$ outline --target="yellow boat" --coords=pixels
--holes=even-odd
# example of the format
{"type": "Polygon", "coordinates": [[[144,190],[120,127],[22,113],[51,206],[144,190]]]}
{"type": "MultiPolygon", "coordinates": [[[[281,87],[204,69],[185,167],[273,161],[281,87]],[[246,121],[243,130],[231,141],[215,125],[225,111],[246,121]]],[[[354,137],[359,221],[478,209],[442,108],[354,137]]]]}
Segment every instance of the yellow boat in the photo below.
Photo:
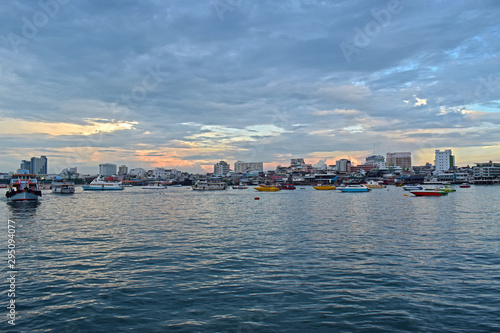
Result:
{"type": "Polygon", "coordinates": [[[317,186],[313,186],[314,189],[319,190],[336,190],[336,187],[332,185],[319,185],[317,186]]]}
{"type": "Polygon", "coordinates": [[[259,191],[268,192],[272,192],[279,191],[281,190],[277,187],[273,186],[264,186],[260,185],[259,187],[255,187],[255,190],[259,191]]]}

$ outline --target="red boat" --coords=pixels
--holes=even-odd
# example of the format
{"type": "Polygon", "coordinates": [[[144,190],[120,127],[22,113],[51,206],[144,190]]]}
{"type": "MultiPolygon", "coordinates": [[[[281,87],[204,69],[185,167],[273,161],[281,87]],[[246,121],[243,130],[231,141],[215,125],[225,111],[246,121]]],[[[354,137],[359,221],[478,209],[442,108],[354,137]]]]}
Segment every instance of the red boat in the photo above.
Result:
{"type": "Polygon", "coordinates": [[[423,191],[409,191],[416,196],[442,196],[447,195],[447,192],[441,191],[433,191],[435,190],[430,191],[426,190],[421,190],[423,191]]]}
{"type": "Polygon", "coordinates": [[[297,188],[292,184],[285,184],[283,185],[278,185],[277,187],[281,190],[294,190],[297,188]]]}
{"type": "Polygon", "coordinates": [[[470,188],[470,185],[466,183],[459,185],[460,188],[470,188]]]}

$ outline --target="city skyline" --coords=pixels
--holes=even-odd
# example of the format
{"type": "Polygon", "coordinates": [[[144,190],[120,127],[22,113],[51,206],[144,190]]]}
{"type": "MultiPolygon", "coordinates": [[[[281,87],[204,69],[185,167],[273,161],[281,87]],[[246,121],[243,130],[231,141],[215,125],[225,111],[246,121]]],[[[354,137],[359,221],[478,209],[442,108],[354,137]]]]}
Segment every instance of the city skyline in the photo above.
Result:
{"type": "Polygon", "coordinates": [[[340,2],[308,1],[269,3],[218,0],[206,2],[190,1],[123,3],[90,3],[81,1],[43,0],[39,2],[20,1],[0,3],[4,26],[0,48],[0,89],[3,97],[0,101],[0,171],[15,171],[28,156],[47,156],[50,160],[48,173],[55,173],[65,168],[77,167],[80,173],[91,173],[102,163],[148,168],[162,167],[194,172],[210,172],[218,161],[264,161],[264,169],[272,169],[299,155],[313,165],[322,161],[329,165],[345,158],[362,165],[366,156],[391,152],[412,152],[412,165],[434,163],[434,151],[452,149],[457,167],[500,159],[499,69],[500,6],[494,1],[445,1],[441,2],[377,1],[340,2]]]}

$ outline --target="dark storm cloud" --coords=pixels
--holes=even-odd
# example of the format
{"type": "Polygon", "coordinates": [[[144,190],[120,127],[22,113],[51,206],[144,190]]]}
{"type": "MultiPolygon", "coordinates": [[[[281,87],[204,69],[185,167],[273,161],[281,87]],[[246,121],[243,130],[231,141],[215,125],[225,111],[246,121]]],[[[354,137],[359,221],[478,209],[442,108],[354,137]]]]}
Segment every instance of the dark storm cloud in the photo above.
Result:
{"type": "MultiPolygon", "coordinates": [[[[481,128],[486,138],[498,131],[498,118],[481,113],[472,116],[458,111],[488,106],[490,111],[497,110],[500,97],[499,28],[500,5],[495,1],[312,1],[168,1],[82,1],[43,0],[39,2],[24,1],[2,2],[0,9],[3,24],[0,42],[0,116],[4,118],[85,125],[91,119],[137,122],[131,130],[118,131],[104,136],[97,146],[118,149],[135,149],[135,144],[160,148],[186,148],[193,144],[216,144],[212,136],[223,130],[217,139],[230,141],[231,148],[212,153],[212,159],[227,158],[274,161],[287,154],[306,155],[317,152],[370,150],[370,140],[376,140],[384,150],[387,145],[412,148],[403,138],[416,139],[432,129],[481,128]],[[282,132],[258,133],[266,125],[276,125],[282,132]],[[408,131],[412,135],[395,137],[393,131],[408,131]],[[336,110],[354,110],[360,113],[330,113],[336,110]],[[223,12],[214,5],[221,2],[228,4],[223,12]]],[[[37,140],[23,136],[14,141],[2,137],[2,143],[42,149],[72,147],[84,144],[85,137],[73,134],[59,137],[44,136],[37,140]]],[[[448,131],[440,141],[459,146],[477,146],[486,141],[466,130],[462,136],[448,131]]],[[[194,149],[185,159],[210,158],[194,149]]]]}

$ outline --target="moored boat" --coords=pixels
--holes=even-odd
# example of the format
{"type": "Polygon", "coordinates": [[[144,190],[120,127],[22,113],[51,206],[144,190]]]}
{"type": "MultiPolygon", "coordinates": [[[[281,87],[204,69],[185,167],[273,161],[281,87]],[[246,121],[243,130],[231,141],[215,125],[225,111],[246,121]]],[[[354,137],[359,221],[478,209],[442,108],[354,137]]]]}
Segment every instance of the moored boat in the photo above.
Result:
{"type": "Polygon", "coordinates": [[[285,184],[281,185],[276,186],[281,190],[294,190],[296,189],[295,185],[291,184],[285,184]]]}
{"type": "Polygon", "coordinates": [[[83,191],[84,190],[94,190],[98,191],[109,190],[123,190],[124,188],[121,182],[113,182],[105,181],[105,179],[100,175],[92,181],[89,185],[82,186],[83,191]]]}
{"type": "Polygon", "coordinates": [[[239,185],[233,185],[232,188],[235,189],[247,189],[248,187],[244,185],[244,184],[240,182],[239,185]]]}
{"type": "Polygon", "coordinates": [[[415,191],[409,191],[416,196],[444,196],[448,194],[448,192],[437,190],[417,190],[415,191]]]}
{"type": "Polygon", "coordinates": [[[69,181],[55,180],[52,183],[52,191],[53,193],[62,194],[70,194],[75,193],[75,186],[74,182],[69,181]]]}
{"type": "Polygon", "coordinates": [[[226,190],[227,189],[227,185],[225,182],[221,181],[216,181],[198,180],[193,186],[192,184],[192,189],[198,191],[222,190],[226,190]]]}
{"type": "Polygon", "coordinates": [[[255,190],[263,192],[274,192],[279,191],[281,190],[277,187],[275,186],[261,185],[257,187],[255,187],[255,190]]]}
{"type": "Polygon", "coordinates": [[[406,191],[416,191],[423,190],[423,187],[419,185],[403,185],[402,188],[406,191]]]}
{"type": "Polygon", "coordinates": [[[336,188],[342,192],[367,192],[371,190],[371,189],[362,184],[360,185],[348,185],[336,188]]]}
{"type": "Polygon", "coordinates": [[[379,189],[386,188],[386,185],[379,183],[381,182],[375,181],[370,181],[365,184],[364,184],[367,188],[374,189],[379,189]]]}
{"type": "Polygon", "coordinates": [[[317,186],[313,186],[314,189],[317,190],[336,190],[336,187],[332,185],[330,185],[318,184],[317,186]]]}
{"type": "Polygon", "coordinates": [[[143,186],[142,189],[154,189],[159,190],[168,188],[162,183],[160,182],[156,183],[152,183],[147,185],[148,186],[143,186]]]}
{"type": "Polygon", "coordinates": [[[462,183],[464,184],[460,184],[459,187],[462,188],[470,188],[470,184],[466,183],[462,183]]]}
{"type": "Polygon", "coordinates": [[[17,174],[13,174],[9,185],[8,190],[5,195],[11,201],[35,201],[39,199],[42,195],[41,191],[38,188],[37,180],[35,174],[30,174],[28,170],[22,168],[17,174]]]}

